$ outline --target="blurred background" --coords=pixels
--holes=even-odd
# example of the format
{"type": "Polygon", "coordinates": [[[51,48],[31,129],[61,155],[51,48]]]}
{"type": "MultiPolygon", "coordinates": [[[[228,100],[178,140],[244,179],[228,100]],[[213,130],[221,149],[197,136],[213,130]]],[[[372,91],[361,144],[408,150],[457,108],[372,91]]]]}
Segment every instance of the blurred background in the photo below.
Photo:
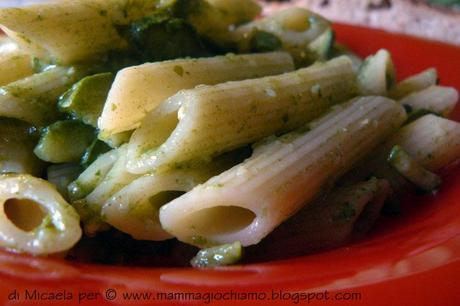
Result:
{"type": "MultiPolygon", "coordinates": [[[[404,33],[421,37],[427,39],[436,40],[451,44],[460,45],[460,0],[256,0],[265,6],[264,12],[268,13],[273,10],[286,6],[291,5],[306,7],[334,21],[385,29],[389,31],[404,33]]],[[[0,0],[0,6],[14,6],[40,2],[45,0],[0,0]]]]}
{"type": "Polygon", "coordinates": [[[436,40],[456,45],[460,45],[460,0],[307,0],[273,1],[259,1],[267,4],[265,8],[265,13],[283,6],[290,5],[294,5],[306,7],[326,17],[331,20],[335,21],[385,29],[390,31],[408,34],[418,36],[427,39],[436,40]]]}

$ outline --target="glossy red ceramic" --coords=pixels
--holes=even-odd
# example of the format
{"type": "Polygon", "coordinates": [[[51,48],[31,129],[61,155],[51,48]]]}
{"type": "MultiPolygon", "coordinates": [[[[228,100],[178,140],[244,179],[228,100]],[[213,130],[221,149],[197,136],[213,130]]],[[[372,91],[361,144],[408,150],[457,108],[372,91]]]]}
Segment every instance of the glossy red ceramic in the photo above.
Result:
{"type": "MultiPolygon", "coordinates": [[[[449,306],[460,305],[460,167],[445,174],[445,183],[436,197],[414,197],[407,200],[411,208],[402,215],[393,219],[381,221],[370,235],[361,240],[340,248],[299,258],[212,270],[196,270],[189,268],[128,268],[78,264],[59,260],[43,259],[0,252],[0,304],[13,305],[78,305],[78,297],[86,299],[79,302],[83,305],[125,305],[176,304],[195,305],[205,303],[212,297],[216,300],[211,305],[225,303],[232,305],[247,303],[243,298],[252,298],[251,304],[265,305],[296,302],[298,297],[299,303],[315,305],[386,305],[449,306]],[[164,295],[145,295],[136,301],[125,295],[136,292],[164,292],[164,295]],[[62,298],[57,301],[47,301],[42,298],[62,298]],[[182,297],[176,294],[190,292],[182,297]],[[27,300],[25,294],[26,288],[29,294],[27,300]]],[[[442,84],[453,86],[460,90],[460,48],[370,29],[341,25],[335,25],[339,40],[361,55],[366,55],[384,47],[392,53],[400,78],[407,76],[432,66],[438,69],[442,84]]],[[[453,117],[460,120],[460,107],[453,117]]]]}

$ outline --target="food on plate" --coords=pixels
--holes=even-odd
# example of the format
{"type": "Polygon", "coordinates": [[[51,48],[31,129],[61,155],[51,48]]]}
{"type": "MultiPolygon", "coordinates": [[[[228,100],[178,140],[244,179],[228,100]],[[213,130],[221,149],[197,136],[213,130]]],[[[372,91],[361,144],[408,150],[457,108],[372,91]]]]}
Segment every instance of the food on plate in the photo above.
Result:
{"type": "MultiPolygon", "coordinates": [[[[438,84],[437,69],[430,68],[399,82],[390,51],[383,49],[363,59],[335,41],[335,34],[328,20],[305,9],[292,7],[259,17],[262,8],[253,0],[176,0],[164,1],[128,0],[67,0],[0,10],[0,24],[6,35],[0,42],[0,155],[0,202],[3,208],[0,223],[0,246],[13,251],[39,255],[56,255],[83,260],[105,253],[98,261],[125,263],[132,245],[142,246],[147,256],[161,253],[200,268],[234,264],[244,260],[246,254],[266,259],[280,251],[288,255],[290,242],[302,246],[305,252],[337,246],[369,231],[382,213],[396,213],[400,196],[415,190],[433,194],[442,184],[441,169],[454,163],[460,156],[460,124],[448,118],[458,102],[458,90],[438,84]]],[[[157,266],[171,261],[158,259],[157,266]]]]}

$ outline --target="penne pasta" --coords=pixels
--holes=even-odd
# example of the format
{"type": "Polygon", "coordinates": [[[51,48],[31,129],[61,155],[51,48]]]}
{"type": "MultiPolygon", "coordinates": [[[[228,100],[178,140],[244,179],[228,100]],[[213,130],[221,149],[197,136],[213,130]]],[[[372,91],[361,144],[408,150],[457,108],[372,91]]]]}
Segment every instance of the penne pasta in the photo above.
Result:
{"type": "Polygon", "coordinates": [[[214,86],[201,86],[191,90],[182,91],[172,97],[145,118],[140,128],[135,131],[128,146],[128,171],[140,174],[155,171],[161,171],[177,167],[186,167],[192,164],[206,161],[219,154],[261,139],[270,135],[290,131],[318,117],[331,106],[354,96],[357,90],[355,76],[352,70],[350,60],[344,56],[325,63],[319,63],[310,67],[281,75],[257,79],[225,83],[214,86]]]}
{"type": "Polygon", "coordinates": [[[1,175],[0,180],[0,245],[7,248],[36,255],[52,254],[68,250],[79,240],[82,234],[79,223],[79,217],[75,210],[67,203],[51,184],[43,180],[26,175],[1,175]]]}
{"type": "Polygon", "coordinates": [[[101,214],[104,221],[118,229],[129,234],[136,239],[145,240],[164,240],[172,237],[162,229],[159,220],[159,208],[163,205],[177,197],[183,193],[189,191],[197,185],[204,182],[211,177],[220,173],[230,168],[243,160],[247,155],[244,149],[222,155],[219,157],[207,164],[195,169],[177,170],[159,174],[149,174],[138,178],[128,185],[113,195],[105,203],[102,208],[101,214]]]}
{"type": "Polygon", "coordinates": [[[387,50],[381,49],[374,55],[367,57],[361,66],[358,72],[358,82],[361,95],[381,95],[386,96],[389,90],[393,87],[396,80],[395,71],[391,55],[387,50]]]}
{"type": "Polygon", "coordinates": [[[407,108],[407,107],[414,111],[420,110],[424,110],[434,112],[439,114],[443,116],[448,116],[454,109],[458,101],[458,93],[455,89],[451,87],[437,86],[431,86],[427,88],[410,94],[401,99],[400,103],[407,108]]]}
{"type": "Polygon", "coordinates": [[[231,54],[224,56],[196,59],[181,59],[145,64],[138,66],[126,68],[119,71],[111,88],[101,116],[98,122],[98,126],[101,131],[99,137],[105,139],[110,136],[137,128],[144,117],[166,99],[183,89],[189,89],[201,84],[211,85],[233,80],[240,80],[284,73],[294,69],[292,59],[289,54],[282,52],[275,52],[263,54],[237,55],[231,54]]]}
{"type": "MultiPolygon", "coordinates": [[[[297,64],[302,66],[310,62],[311,58],[307,46],[328,29],[330,25],[328,21],[312,12],[302,8],[293,7],[276,12],[271,15],[254,21],[236,28],[232,34],[234,40],[238,46],[240,52],[249,52],[254,46],[256,35],[261,32],[269,34],[274,39],[279,41],[282,49],[290,53],[294,58],[297,64]]],[[[277,49],[277,44],[272,44],[275,48],[271,50],[277,49]]]]}
{"type": "Polygon", "coordinates": [[[329,195],[316,200],[302,209],[278,227],[258,245],[247,250],[250,257],[261,258],[285,258],[289,256],[303,254],[310,252],[339,246],[349,241],[354,236],[362,235],[368,231],[378,218],[384,202],[391,190],[387,181],[373,178],[367,181],[360,182],[346,187],[334,188],[329,195]]]}
{"type": "Polygon", "coordinates": [[[107,173],[103,179],[96,187],[84,200],[91,206],[96,206],[95,210],[99,211],[101,207],[109,197],[139,176],[130,173],[126,171],[127,156],[126,155],[126,145],[117,149],[117,159],[111,168],[107,173]]]}
{"type": "Polygon", "coordinates": [[[58,116],[56,106],[57,99],[75,80],[77,72],[72,68],[55,67],[50,69],[9,84],[0,88],[0,116],[19,119],[35,125],[41,126],[51,121],[56,120],[58,116]]]}
{"type": "Polygon", "coordinates": [[[116,26],[128,23],[153,12],[156,8],[156,3],[143,1],[121,0],[110,1],[92,0],[67,0],[41,3],[18,8],[0,8],[0,24],[5,33],[19,44],[26,50],[38,58],[45,59],[63,65],[89,60],[103,55],[110,50],[124,49],[128,46],[127,42],[119,35],[116,26]]]}
{"type": "Polygon", "coordinates": [[[389,91],[389,96],[394,99],[400,99],[414,92],[420,91],[429,87],[437,84],[438,80],[437,70],[435,68],[431,68],[412,76],[405,79],[399,83],[393,88],[389,91]]]}
{"type": "Polygon", "coordinates": [[[78,178],[68,186],[68,190],[69,196],[72,202],[81,199],[85,197],[89,194],[101,183],[115,163],[118,158],[118,150],[112,150],[98,157],[84,172],[80,174],[78,178]]]}
{"type": "Polygon", "coordinates": [[[256,244],[277,226],[313,199],[329,184],[350,169],[353,164],[370,151],[404,122],[406,116],[403,108],[393,101],[383,97],[365,97],[355,99],[344,105],[338,106],[330,113],[306,128],[311,130],[293,132],[273,140],[256,148],[252,156],[243,163],[209,180],[204,184],[196,187],[191,191],[164,206],[160,210],[160,220],[164,229],[182,241],[201,247],[235,241],[239,241],[245,246],[256,244]]]}
{"type": "Polygon", "coordinates": [[[454,121],[431,115],[426,115],[401,129],[385,143],[385,149],[389,152],[394,145],[400,145],[407,153],[424,167],[429,170],[435,172],[448,165],[456,161],[460,156],[460,124],[454,121]]]}
{"type": "Polygon", "coordinates": [[[407,125],[402,128],[388,139],[383,145],[378,148],[367,157],[356,167],[340,180],[340,185],[348,185],[354,182],[358,182],[367,177],[374,176],[387,179],[392,183],[392,187],[398,191],[402,189],[406,184],[405,180],[397,173],[391,169],[390,165],[387,161],[390,155],[392,148],[396,145],[400,146],[412,158],[427,170],[437,172],[442,168],[447,166],[456,161],[460,156],[460,124],[456,122],[433,115],[426,115],[407,125]]]}

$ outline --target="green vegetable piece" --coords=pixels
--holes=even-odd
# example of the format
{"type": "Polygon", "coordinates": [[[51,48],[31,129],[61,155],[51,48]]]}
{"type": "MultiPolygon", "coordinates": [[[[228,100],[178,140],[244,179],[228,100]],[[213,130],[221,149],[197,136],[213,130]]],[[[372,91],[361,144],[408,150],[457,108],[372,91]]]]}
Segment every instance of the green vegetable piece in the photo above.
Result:
{"type": "Polygon", "coordinates": [[[45,161],[55,163],[62,163],[79,162],[86,149],[91,145],[95,138],[95,129],[92,127],[75,120],[68,120],[64,121],[58,121],[44,129],[39,142],[34,151],[39,158],[45,161]]]}
{"type": "Polygon", "coordinates": [[[97,139],[95,139],[91,145],[87,148],[81,160],[81,165],[85,168],[86,168],[95,161],[98,157],[104,153],[105,153],[112,149],[112,148],[105,143],[97,139]]]}
{"type": "Polygon", "coordinates": [[[425,191],[431,192],[438,189],[442,182],[440,177],[424,168],[399,146],[397,145],[392,148],[392,149],[388,158],[390,165],[398,171],[401,175],[414,184],[425,191]]]}
{"type": "Polygon", "coordinates": [[[84,169],[80,165],[71,163],[65,164],[53,165],[49,166],[47,170],[47,180],[51,183],[56,186],[57,189],[60,193],[65,199],[69,200],[68,185],[76,179],[82,171],[84,169]]]}
{"type": "Polygon", "coordinates": [[[33,150],[38,140],[39,136],[36,129],[28,123],[16,119],[6,118],[0,118],[0,173],[27,173],[36,176],[40,175],[44,167],[44,163],[37,158],[33,152],[33,150]]]}
{"type": "Polygon", "coordinates": [[[82,121],[86,124],[97,127],[97,120],[101,113],[109,91],[113,81],[114,77],[112,73],[102,73],[89,76],[84,78],[72,86],[65,94],[60,97],[58,104],[61,111],[68,113],[74,118],[82,121]]]}
{"type": "Polygon", "coordinates": [[[196,256],[191,260],[191,265],[196,268],[208,268],[222,266],[231,265],[236,263],[241,260],[242,254],[242,247],[240,242],[235,242],[231,244],[227,244],[215,247],[200,250],[196,256]]]}
{"type": "Polygon", "coordinates": [[[258,30],[253,33],[250,43],[252,52],[267,52],[274,51],[282,48],[282,44],[281,40],[278,37],[271,33],[263,31],[258,30]]]}
{"type": "Polygon", "coordinates": [[[159,61],[185,57],[198,57],[209,56],[210,54],[193,27],[188,22],[183,19],[174,17],[169,13],[159,12],[132,24],[127,38],[135,45],[135,50],[139,52],[139,57],[144,61],[159,61]]]}

